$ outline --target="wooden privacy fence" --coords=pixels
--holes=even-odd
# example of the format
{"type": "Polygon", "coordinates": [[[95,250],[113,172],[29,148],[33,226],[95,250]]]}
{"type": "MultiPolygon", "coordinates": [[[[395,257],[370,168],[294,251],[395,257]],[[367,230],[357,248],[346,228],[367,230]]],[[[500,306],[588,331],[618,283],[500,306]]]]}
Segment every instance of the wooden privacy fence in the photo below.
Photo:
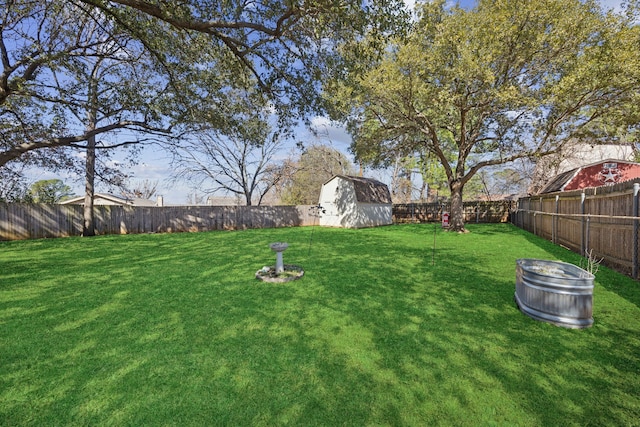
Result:
{"type": "Polygon", "coordinates": [[[640,199],[640,180],[636,179],[611,186],[594,188],[564,193],[553,193],[519,199],[516,211],[512,216],[512,221],[515,225],[553,242],[568,248],[586,257],[603,259],[603,263],[636,279],[639,273],[638,247],[639,241],[638,233],[640,225],[639,207],[640,199]]]}
{"type": "MultiPolygon", "coordinates": [[[[465,222],[488,223],[508,222],[509,218],[509,214],[511,210],[515,209],[516,201],[504,201],[481,202],[476,201],[463,203],[465,222]]],[[[394,204],[392,213],[394,223],[418,222],[417,223],[441,221],[443,212],[450,212],[450,205],[438,203],[411,203],[407,204],[394,204]]]]}
{"type": "MultiPolygon", "coordinates": [[[[94,211],[97,234],[120,234],[205,231],[214,230],[230,230],[254,228],[268,228],[313,225],[319,223],[312,206],[296,206],[177,206],[155,207],[111,206],[95,206],[94,211]]],[[[78,236],[82,234],[83,222],[83,206],[74,205],[15,204],[0,203],[0,240],[10,240],[78,236]]]]}
{"type": "MultiPolygon", "coordinates": [[[[232,230],[254,228],[269,228],[317,225],[319,221],[315,207],[310,205],[290,206],[174,206],[156,207],[110,206],[99,205],[94,207],[96,234],[122,234],[205,231],[216,230],[232,230]]],[[[0,203],[0,240],[9,240],[81,236],[83,227],[83,206],[77,205],[0,203]]],[[[417,222],[440,221],[443,207],[447,211],[448,206],[435,203],[430,204],[403,204],[393,206],[393,214],[395,222],[417,222]]],[[[465,204],[465,220],[479,222],[507,222],[511,202],[474,202],[465,204]]]]}

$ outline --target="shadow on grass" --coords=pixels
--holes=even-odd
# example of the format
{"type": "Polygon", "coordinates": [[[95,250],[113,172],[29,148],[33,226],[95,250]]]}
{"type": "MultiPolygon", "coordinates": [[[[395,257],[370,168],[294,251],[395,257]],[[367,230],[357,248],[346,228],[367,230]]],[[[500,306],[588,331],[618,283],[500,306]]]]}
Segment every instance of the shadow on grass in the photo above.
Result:
{"type": "MultiPolygon", "coordinates": [[[[569,331],[532,320],[522,315],[513,304],[516,259],[527,255],[512,244],[502,242],[504,234],[479,230],[473,231],[484,240],[477,250],[464,250],[450,242],[469,241],[470,236],[450,236],[449,241],[440,243],[436,250],[438,261],[433,268],[425,263],[424,250],[376,241],[377,251],[396,261],[400,255],[416,260],[422,256],[422,280],[415,281],[415,276],[408,274],[381,278],[365,269],[359,271],[360,295],[345,301],[343,292],[337,306],[349,304],[348,313],[364,313],[381,307],[368,307],[367,301],[386,301],[382,305],[391,315],[384,315],[384,310],[373,318],[370,324],[361,319],[373,336],[384,337],[397,345],[404,337],[391,331],[414,330],[423,334],[415,347],[394,355],[393,366],[400,367],[409,360],[412,371],[397,370],[398,377],[407,378],[409,373],[422,373],[424,384],[435,384],[439,391],[429,393],[430,397],[442,396],[442,388],[448,390],[435,406],[439,408],[452,406],[451,410],[463,413],[472,406],[475,414],[484,407],[499,419],[501,414],[522,412],[536,420],[533,424],[554,424],[568,420],[588,420],[605,423],[617,420],[623,424],[630,414],[637,413],[637,398],[625,402],[624,396],[632,396],[637,390],[638,342],[632,338],[634,328],[608,328],[609,319],[601,315],[602,327],[597,326],[588,331],[569,331]],[[509,250],[512,255],[497,263],[491,259],[502,250],[509,250]],[[605,407],[599,405],[600,393],[616,397],[605,407]],[[489,242],[483,239],[495,234],[500,236],[500,242],[489,242]],[[636,379],[627,384],[620,384],[625,374],[636,379]],[[484,393],[503,397],[483,400],[484,393]],[[425,359],[429,360],[428,365],[421,364],[425,359]]],[[[528,247],[523,250],[542,257],[549,251],[528,247]]],[[[508,230],[507,234],[517,239],[520,231],[508,230]]],[[[413,232],[420,233],[421,229],[408,226],[413,232]]]]}
{"type": "Polygon", "coordinates": [[[433,260],[433,227],[411,225],[362,230],[315,230],[310,252],[308,228],[157,236],[132,236],[42,244],[37,250],[9,248],[11,267],[3,270],[0,292],[0,321],[3,325],[0,406],[0,424],[80,424],[355,425],[506,424],[510,425],[629,424],[640,415],[638,311],[604,286],[598,290],[596,325],[587,331],[567,330],[532,320],[520,313],[513,302],[516,258],[557,256],[546,248],[531,244],[516,228],[474,226],[470,235],[436,232],[435,266],[433,260]],[[305,278],[285,284],[260,283],[253,278],[255,271],[275,258],[268,246],[273,241],[289,242],[284,261],[303,265],[305,278]]]}

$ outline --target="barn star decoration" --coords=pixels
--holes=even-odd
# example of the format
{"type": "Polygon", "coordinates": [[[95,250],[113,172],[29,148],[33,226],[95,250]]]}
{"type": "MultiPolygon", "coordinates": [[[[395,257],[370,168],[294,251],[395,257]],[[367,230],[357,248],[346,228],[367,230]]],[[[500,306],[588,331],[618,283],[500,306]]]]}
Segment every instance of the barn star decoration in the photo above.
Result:
{"type": "Polygon", "coordinates": [[[612,184],[617,182],[619,174],[616,169],[608,168],[603,168],[603,170],[599,173],[600,177],[600,180],[604,182],[605,184],[610,183],[612,184]]]}

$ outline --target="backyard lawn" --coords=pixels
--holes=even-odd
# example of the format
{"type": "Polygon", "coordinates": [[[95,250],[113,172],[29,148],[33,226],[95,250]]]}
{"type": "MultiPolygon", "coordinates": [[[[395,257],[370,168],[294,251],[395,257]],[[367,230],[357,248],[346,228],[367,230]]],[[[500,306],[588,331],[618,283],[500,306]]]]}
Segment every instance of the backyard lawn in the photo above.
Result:
{"type": "Polygon", "coordinates": [[[542,258],[579,264],[581,257],[507,224],[469,225],[470,234],[445,233],[431,223],[353,230],[312,227],[221,232],[71,238],[0,243],[0,426],[101,425],[357,426],[498,425],[512,426],[597,425],[640,425],[640,284],[601,266],[594,291],[594,326],[583,330],[566,329],[530,319],[519,311],[513,302],[516,258],[542,258]],[[268,244],[277,241],[289,242],[283,262],[302,266],[306,274],[299,280],[282,284],[256,281],[255,272],[276,259],[268,244]]]}

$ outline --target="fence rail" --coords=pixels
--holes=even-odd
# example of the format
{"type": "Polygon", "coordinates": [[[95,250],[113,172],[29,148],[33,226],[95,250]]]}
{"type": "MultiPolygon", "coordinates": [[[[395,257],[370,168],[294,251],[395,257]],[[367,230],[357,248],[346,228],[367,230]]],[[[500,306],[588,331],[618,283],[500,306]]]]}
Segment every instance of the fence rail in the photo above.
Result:
{"type": "Polygon", "coordinates": [[[639,210],[640,192],[640,180],[634,180],[615,185],[565,193],[555,193],[519,199],[516,211],[512,216],[512,222],[517,226],[583,255],[603,260],[605,264],[638,280],[639,268],[638,251],[640,220],[639,210]]]}

